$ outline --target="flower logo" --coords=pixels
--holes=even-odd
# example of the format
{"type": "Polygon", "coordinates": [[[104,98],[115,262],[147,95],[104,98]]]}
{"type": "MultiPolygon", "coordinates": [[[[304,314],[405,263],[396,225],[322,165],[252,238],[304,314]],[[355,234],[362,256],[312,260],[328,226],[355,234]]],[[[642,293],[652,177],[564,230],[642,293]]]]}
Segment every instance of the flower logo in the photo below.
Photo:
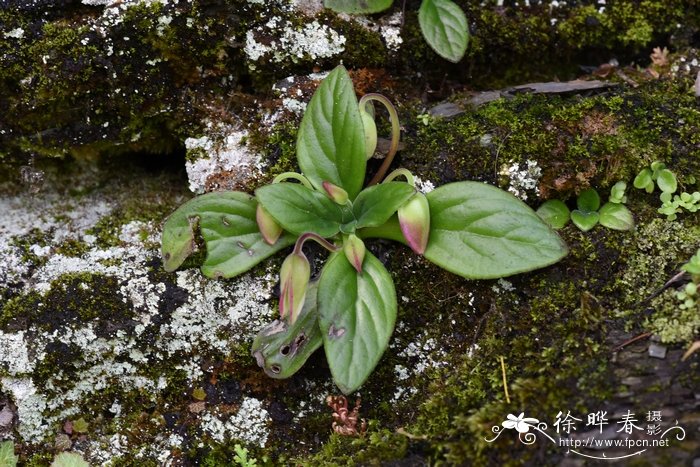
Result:
{"type": "Polygon", "coordinates": [[[517,416],[510,414],[507,415],[507,420],[502,422],[502,426],[507,429],[511,429],[515,428],[519,433],[528,433],[530,428],[537,425],[539,422],[539,420],[534,418],[524,418],[524,411],[517,416]]]}

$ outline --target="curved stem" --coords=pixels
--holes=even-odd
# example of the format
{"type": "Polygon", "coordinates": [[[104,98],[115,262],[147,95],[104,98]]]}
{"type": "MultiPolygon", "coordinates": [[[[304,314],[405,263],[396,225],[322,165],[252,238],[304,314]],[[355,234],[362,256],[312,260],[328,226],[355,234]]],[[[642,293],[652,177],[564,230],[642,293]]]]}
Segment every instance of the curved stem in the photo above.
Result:
{"type": "Polygon", "coordinates": [[[298,181],[309,189],[314,189],[310,182],[306,177],[301,174],[294,172],[285,172],[278,175],[273,179],[272,184],[278,183],[288,179],[294,179],[298,181]]]}
{"type": "Polygon", "coordinates": [[[388,175],[386,177],[382,182],[383,183],[389,182],[400,176],[404,176],[407,180],[408,184],[409,184],[415,188],[415,178],[410,171],[404,168],[400,168],[393,171],[388,175]]]}
{"type": "Polygon", "coordinates": [[[296,242],[293,252],[295,254],[301,254],[303,245],[307,240],[314,240],[322,246],[331,252],[336,252],[340,250],[340,247],[338,247],[319,235],[313,232],[306,232],[299,236],[296,242]]]}
{"type": "Polygon", "coordinates": [[[380,182],[386,173],[398,149],[400,138],[400,128],[398,115],[396,110],[391,101],[381,94],[375,93],[368,93],[363,96],[359,102],[360,107],[364,106],[369,101],[373,100],[381,103],[388,111],[392,127],[391,140],[391,144],[388,152],[381,166],[369,183],[368,186],[374,185],[380,182]]]}

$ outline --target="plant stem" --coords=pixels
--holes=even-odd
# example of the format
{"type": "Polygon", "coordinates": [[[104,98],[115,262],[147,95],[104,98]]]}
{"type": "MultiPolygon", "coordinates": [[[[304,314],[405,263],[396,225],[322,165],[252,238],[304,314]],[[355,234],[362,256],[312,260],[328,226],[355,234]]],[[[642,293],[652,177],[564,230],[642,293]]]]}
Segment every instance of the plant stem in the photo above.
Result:
{"type": "Polygon", "coordinates": [[[383,183],[389,182],[400,176],[404,176],[409,184],[415,188],[415,178],[409,170],[404,168],[400,168],[393,171],[388,175],[386,177],[382,182],[383,183]]]}
{"type": "Polygon", "coordinates": [[[306,177],[301,174],[294,172],[285,172],[278,175],[273,179],[272,184],[278,183],[288,179],[294,179],[298,181],[309,189],[314,189],[310,182],[306,177]]]}
{"type": "Polygon", "coordinates": [[[331,252],[336,252],[340,250],[340,247],[338,247],[319,235],[313,232],[306,232],[299,236],[296,242],[293,252],[295,254],[301,254],[303,245],[307,240],[314,240],[322,246],[331,252]]]}
{"type": "Polygon", "coordinates": [[[391,144],[388,152],[382,164],[377,172],[368,184],[369,187],[380,182],[386,173],[398,149],[400,138],[400,128],[398,115],[396,110],[392,103],[383,95],[376,93],[368,93],[363,96],[359,102],[360,107],[364,106],[369,101],[373,100],[382,103],[388,111],[392,127],[391,138],[391,144]]]}

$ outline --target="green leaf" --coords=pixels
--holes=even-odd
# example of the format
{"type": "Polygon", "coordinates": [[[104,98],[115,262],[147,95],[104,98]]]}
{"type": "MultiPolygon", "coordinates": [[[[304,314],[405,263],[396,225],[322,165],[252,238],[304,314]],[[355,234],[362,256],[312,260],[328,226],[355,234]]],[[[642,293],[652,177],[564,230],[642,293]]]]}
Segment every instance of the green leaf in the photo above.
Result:
{"type": "Polygon", "coordinates": [[[591,230],[599,222],[600,214],[596,211],[587,211],[575,210],[571,212],[571,220],[580,230],[585,232],[591,230]]]}
{"type": "Polygon", "coordinates": [[[74,453],[64,452],[59,454],[55,457],[51,467],[90,467],[88,463],[83,459],[81,455],[74,453]]]}
{"type": "Polygon", "coordinates": [[[263,368],[267,375],[277,379],[290,377],[300,369],[315,350],[322,346],[322,339],[318,324],[317,294],[318,282],[310,282],[304,305],[294,324],[289,324],[289,319],[278,319],[262,328],[257,334],[253,342],[251,353],[255,358],[259,366],[263,368]]]}
{"type": "Polygon", "coordinates": [[[657,184],[662,192],[674,193],[677,189],[677,181],[675,176],[672,171],[667,169],[663,169],[658,172],[657,184]]]}
{"type": "Polygon", "coordinates": [[[673,196],[671,192],[665,192],[665,191],[660,194],[660,199],[664,204],[669,203],[670,203],[673,198],[673,196]]]}
{"type": "Polygon", "coordinates": [[[11,441],[4,441],[0,443],[0,466],[5,467],[16,467],[19,457],[15,455],[14,450],[14,443],[11,441]]]}
{"type": "Polygon", "coordinates": [[[207,250],[207,257],[201,269],[204,274],[210,277],[232,277],[244,272],[279,250],[293,243],[295,238],[288,234],[283,234],[272,247],[266,243],[259,231],[255,217],[257,202],[252,196],[241,192],[214,192],[197,197],[180,206],[166,221],[163,230],[161,248],[165,271],[175,271],[195,249],[195,232],[199,231],[206,244],[207,250]]]}
{"type": "Polygon", "coordinates": [[[627,186],[626,182],[622,181],[619,181],[611,188],[610,193],[609,201],[613,203],[625,203],[627,199],[625,195],[625,191],[627,186]]]}
{"type": "Polygon", "coordinates": [[[467,18],[461,8],[451,0],[423,0],[419,10],[419,22],[422,34],[432,49],[442,57],[454,63],[459,62],[465,54],[469,38],[467,18]]]}
{"type": "Polygon", "coordinates": [[[593,212],[598,210],[600,206],[600,197],[595,189],[590,188],[585,190],[580,193],[577,199],[577,206],[580,211],[587,212],[593,212]]]}
{"type": "Polygon", "coordinates": [[[409,184],[402,182],[390,182],[372,186],[367,188],[360,193],[353,204],[353,212],[357,220],[357,228],[370,227],[375,227],[384,223],[404,204],[408,201],[415,192],[415,189],[409,184]]]}
{"type": "Polygon", "coordinates": [[[599,212],[599,220],[600,224],[608,228],[616,230],[631,230],[634,226],[634,220],[631,212],[624,205],[615,203],[607,203],[602,206],[599,212]]]}
{"type": "Polygon", "coordinates": [[[278,183],[258,188],[255,193],[258,200],[276,221],[286,230],[296,235],[308,232],[314,232],[323,237],[329,237],[334,235],[339,231],[340,225],[343,221],[341,207],[329,198],[326,194],[312,190],[302,185],[293,183],[278,183]]]}
{"type": "Polygon", "coordinates": [[[641,170],[635,178],[633,182],[633,186],[638,189],[645,189],[651,183],[653,187],[652,171],[648,168],[641,170]]]}
{"type": "Polygon", "coordinates": [[[325,352],[335,383],[345,395],[358,389],[372,372],[386,348],[394,328],[397,311],[396,295],[394,285],[390,275],[378,259],[367,250],[364,261],[362,274],[358,274],[343,253],[333,254],[321,272],[318,291],[319,323],[323,337],[325,352]]]}
{"type": "Polygon", "coordinates": [[[464,181],[441,186],[426,195],[430,204],[431,226],[429,242],[424,257],[447,270],[464,277],[482,279],[503,277],[547,266],[557,262],[567,254],[567,247],[557,234],[548,227],[531,208],[511,194],[490,185],[478,182],[464,181]]]}
{"type": "Polygon", "coordinates": [[[541,218],[553,229],[561,229],[570,221],[570,212],[566,204],[559,200],[548,200],[537,209],[536,213],[541,218]]]}
{"type": "Polygon", "coordinates": [[[322,182],[328,181],[344,189],[353,201],[361,189],[364,181],[366,166],[364,130],[358,104],[350,78],[343,66],[337,66],[322,82],[314,94],[306,109],[299,129],[297,143],[297,156],[300,168],[318,190],[322,190],[322,182]]]}
{"type": "Polygon", "coordinates": [[[337,12],[353,14],[367,14],[380,12],[389,8],[394,0],[324,0],[324,6],[337,12]]]}

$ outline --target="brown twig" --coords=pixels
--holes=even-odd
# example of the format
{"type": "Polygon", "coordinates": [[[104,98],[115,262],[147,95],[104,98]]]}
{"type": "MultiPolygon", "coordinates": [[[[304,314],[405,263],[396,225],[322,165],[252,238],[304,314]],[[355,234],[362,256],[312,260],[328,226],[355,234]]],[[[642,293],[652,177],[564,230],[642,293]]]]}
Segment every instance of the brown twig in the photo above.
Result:
{"type": "Polygon", "coordinates": [[[649,337],[653,334],[650,332],[647,332],[640,334],[624,342],[618,346],[612,349],[613,353],[621,350],[625,347],[639,340],[641,340],[649,337]]]}

